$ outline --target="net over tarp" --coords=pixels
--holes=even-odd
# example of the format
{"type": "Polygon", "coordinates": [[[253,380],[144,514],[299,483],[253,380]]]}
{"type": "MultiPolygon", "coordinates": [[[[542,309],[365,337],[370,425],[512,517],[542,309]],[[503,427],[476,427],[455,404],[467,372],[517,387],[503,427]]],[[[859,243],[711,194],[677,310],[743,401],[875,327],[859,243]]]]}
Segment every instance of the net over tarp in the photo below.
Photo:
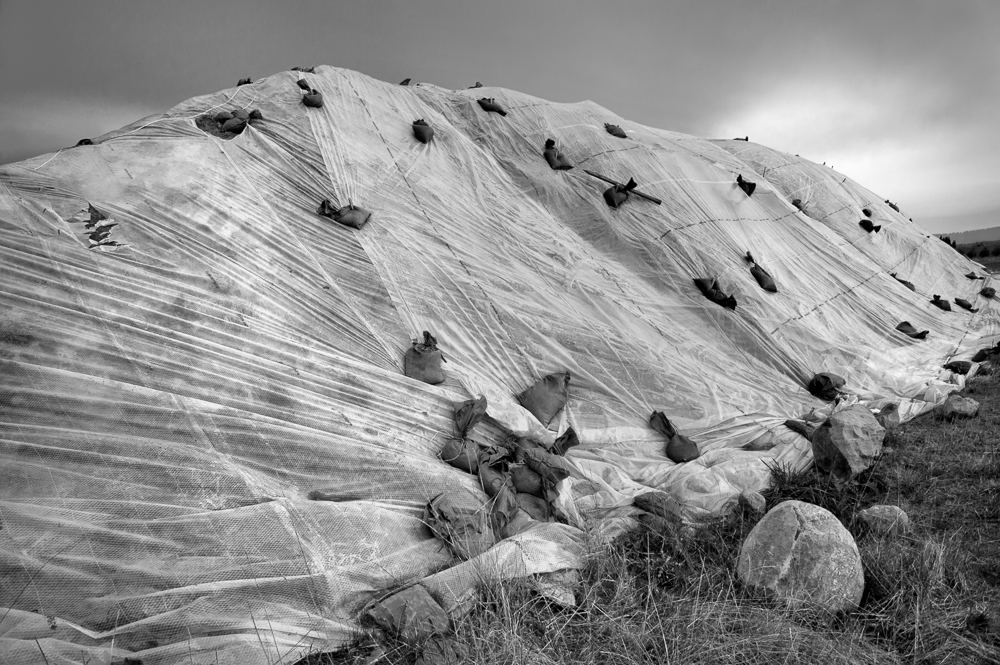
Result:
{"type": "Polygon", "coordinates": [[[770,464],[803,467],[811,462],[810,443],[781,423],[829,404],[810,396],[805,385],[819,371],[843,376],[847,393],[874,408],[897,401],[904,420],[933,406],[965,380],[940,367],[995,341],[1000,325],[996,304],[976,294],[992,282],[965,278],[981,268],[921,229],[873,193],[826,167],[743,141],[710,141],[634,124],[592,103],[558,104],[504,89],[451,91],[428,85],[396,86],[341,69],[320,66],[315,73],[288,72],[188,102],[85,145],[0,168],[0,652],[8,663],[172,663],[273,664],[348,641],[365,604],[418,579],[449,609],[466,600],[477,575],[529,575],[582,566],[583,533],[610,533],[630,523],[635,495],[657,488],[674,496],[688,520],[724,512],[741,490],[763,488],[770,464]],[[501,442],[512,434],[550,443],[571,425],[582,443],[567,454],[574,472],[559,484],[559,523],[537,523],[461,565],[420,520],[425,502],[453,488],[487,502],[477,479],[440,461],[456,402],[486,395],[490,417],[476,429],[480,444],[501,442]],[[546,429],[514,397],[544,375],[567,371],[571,374],[569,402],[546,429]],[[431,386],[403,375],[403,354],[425,329],[434,333],[445,359],[445,383],[431,386]],[[701,450],[698,460],[675,465],[647,421],[660,410],[701,450]],[[260,110],[240,134],[205,131],[204,114],[260,110]],[[323,200],[372,212],[362,229],[350,228],[316,213],[323,200]],[[660,206],[633,193],[615,210],[601,196],[609,186],[584,168],[663,200],[660,206]],[[697,290],[695,278],[713,278],[738,307],[721,307],[697,290]],[[968,299],[980,312],[942,311],[929,302],[933,294],[968,299]],[[778,293],[763,292],[748,269],[746,251],[776,280],[778,293]],[[552,170],[541,154],[549,137],[576,169],[552,170]],[[323,97],[321,108],[303,105],[299,77],[323,97]],[[931,334],[917,341],[894,329],[903,320],[931,334]],[[435,130],[427,144],[413,138],[417,118],[435,130]],[[878,234],[859,228],[863,208],[871,210],[878,234]],[[507,114],[487,113],[476,101],[492,98],[507,114]],[[735,181],[738,175],[757,184],[750,197],[735,181]],[[609,135],[604,123],[621,126],[628,138],[609,135]]]}

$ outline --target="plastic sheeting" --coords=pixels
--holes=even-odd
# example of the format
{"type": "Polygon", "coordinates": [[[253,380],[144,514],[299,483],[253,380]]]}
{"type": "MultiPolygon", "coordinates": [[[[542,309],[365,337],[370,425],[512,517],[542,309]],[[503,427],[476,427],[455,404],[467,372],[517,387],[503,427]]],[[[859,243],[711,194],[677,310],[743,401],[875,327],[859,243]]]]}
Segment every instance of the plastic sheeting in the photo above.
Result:
{"type": "Polygon", "coordinates": [[[282,663],[347,641],[365,604],[418,579],[452,610],[466,604],[476,580],[580,567],[588,534],[612,533],[630,521],[632,497],[655,487],[676,497],[690,520],[725,510],[740,490],[764,486],[769,464],[809,464],[809,443],[781,423],[815,409],[832,409],[809,395],[804,385],[816,371],[844,375],[852,398],[873,406],[898,400],[905,420],[963,384],[940,366],[994,341],[1000,328],[996,304],[976,295],[984,285],[962,276],[977,266],[882,203],[883,199],[828,168],[745,142],[711,141],[634,124],[592,103],[556,104],[505,89],[450,91],[428,85],[396,86],[337,68],[304,75],[327,101],[321,110],[303,107],[293,72],[196,99],[83,146],[0,168],[0,654],[9,663],[102,663],[134,656],[144,663],[282,663]],[[497,443],[510,432],[548,442],[572,424],[582,444],[569,453],[575,475],[562,483],[558,509],[569,524],[537,524],[460,566],[420,521],[422,505],[442,491],[461,486],[487,501],[475,478],[438,460],[456,402],[486,395],[491,419],[476,428],[479,444],[497,443]],[[545,374],[569,370],[570,403],[546,430],[513,397],[545,374]],[[447,382],[434,387],[403,376],[402,354],[425,329],[435,334],[446,357],[447,382]],[[194,122],[201,113],[233,108],[260,109],[264,117],[230,140],[207,135],[194,122]],[[647,420],[661,409],[703,452],[693,463],[673,464],[647,420]],[[583,167],[622,182],[634,177],[662,206],[634,197],[614,211],[600,197],[607,184],[583,173],[583,167]],[[362,231],[340,226],[314,212],[322,198],[374,212],[362,231]],[[733,313],[698,294],[692,278],[708,276],[738,299],[733,313]],[[546,138],[554,138],[578,169],[553,172],[540,155],[546,138]],[[748,249],[777,281],[779,294],[762,292],[743,264],[748,249]],[[981,312],[941,312],[928,303],[932,293],[972,300],[981,312]],[[108,245],[90,246],[88,205],[106,215],[108,245]],[[435,127],[435,140],[425,146],[411,136],[415,117],[435,127]],[[926,341],[912,340],[894,329],[903,319],[932,332],[926,341]],[[869,236],[856,223],[866,206],[883,230],[869,236]],[[485,114],[475,100],[494,96],[509,114],[485,114]],[[738,173],[759,183],[752,199],[737,188],[738,173]],[[605,121],[624,127],[627,140],[608,135],[605,121]],[[888,275],[892,271],[916,284],[914,293],[888,275]],[[333,501],[309,500],[317,489],[333,501]]]}

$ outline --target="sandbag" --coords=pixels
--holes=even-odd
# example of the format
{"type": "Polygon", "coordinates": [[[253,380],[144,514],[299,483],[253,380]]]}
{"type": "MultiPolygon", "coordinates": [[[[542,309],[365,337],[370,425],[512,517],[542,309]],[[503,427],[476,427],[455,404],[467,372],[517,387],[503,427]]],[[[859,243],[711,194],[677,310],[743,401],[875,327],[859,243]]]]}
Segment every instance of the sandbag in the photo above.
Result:
{"type": "Polygon", "coordinates": [[[422,143],[425,144],[429,143],[433,138],[434,134],[434,129],[427,124],[425,120],[419,119],[412,122],[412,131],[415,138],[422,143]]]}
{"type": "Polygon", "coordinates": [[[862,212],[865,216],[870,218],[872,216],[872,212],[869,208],[866,208],[862,209],[862,212]]]}
{"type": "Polygon", "coordinates": [[[482,98],[477,101],[482,109],[487,112],[500,114],[502,116],[506,116],[507,114],[503,107],[492,98],[482,98]]]}
{"type": "Polygon", "coordinates": [[[797,198],[793,199],[791,203],[795,207],[800,210],[803,208],[803,203],[801,199],[797,198]]]}
{"type": "Polygon", "coordinates": [[[669,459],[677,463],[684,463],[698,458],[700,454],[696,445],[685,436],[679,433],[663,412],[659,411],[653,411],[649,420],[649,424],[653,429],[667,438],[666,454],[669,459]]]}
{"type": "Polygon", "coordinates": [[[239,79],[239,80],[237,85],[240,86],[252,84],[252,79],[248,78],[239,79]]]}
{"type": "Polygon", "coordinates": [[[249,120],[249,112],[241,108],[237,108],[232,111],[233,117],[238,118],[245,120],[249,120]]]}
{"type": "Polygon", "coordinates": [[[553,452],[560,455],[565,455],[568,450],[573,447],[579,445],[579,440],[575,431],[572,427],[568,427],[564,433],[554,441],[552,448],[553,452]]]}
{"type": "Polygon", "coordinates": [[[434,536],[446,543],[455,556],[462,560],[467,560],[486,552],[495,542],[495,536],[489,522],[489,517],[486,506],[474,507],[479,504],[474,495],[466,491],[451,491],[439,494],[424,506],[423,521],[430,529],[434,536]]]}
{"type": "Polygon", "coordinates": [[[214,117],[215,120],[221,123],[224,123],[229,120],[235,117],[231,112],[223,110],[217,113],[214,117]]]}
{"type": "Polygon", "coordinates": [[[290,69],[294,71],[306,73],[315,73],[315,66],[305,67],[301,67],[297,66],[290,69]]]}
{"type": "Polygon", "coordinates": [[[571,475],[571,468],[568,462],[562,457],[548,452],[542,448],[527,449],[524,455],[525,463],[529,469],[539,475],[547,489],[552,488],[562,480],[571,475]]]}
{"type": "Polygon", "coordinates": [[[986,278],[973,273],[975,272],[971,272],[964,275],[968,278],[972,280],[983,280],[986,278]]]}
{"type": "Polygon", "coordinates": [[[961,375],[965,375],[972,369],[972,363],[968,361],[952,361],[942,366],[946,369],[961,375]]]}
{"type": "Polygon", "coordinates": [[[322,108],[324,104],[322,93],[312,88],[308,93],[304,94],[302,98],[302,103],[306,106],[312,108],[322,108]]]}
{"type": "Polygon", "coordinates": [[[759,266],[759,264],[754,263],[749,270],[751,274],[763,290],[773,293],[777,293],[777,288],[775,282],[768,272],[759,266]]]}
{"type": "Polygon", "coordinates": [[[513,464],[510,468],[511,480],[514,487],[520,495],[522,493],[540,497],[544,497],[543,493],[544,489],[541,475],[534,471],[525,464],[513,464]]]}
{"type": "Polygon", "coordinates": [[[750,181],[743,179],[742,175],[738,174],[736,182],[741,190],[749,197],[754,193],[756,186],[757,186],[755,182],[750,181]]]}
{"type": "Polygon", "coordinates": [[[450,628],[450,621],[447,614],[422,585],[416,584],[377,602],[367,613],[378,625],[391,634],[396,635],[408,642],[414,643],[423,641],[432,635],[446,633],[450,628]]]}
{"type": "Polygon", "coordinates": [[[631,178],[625,185],[617,184],[607,189],[603,192],[603,196],[608,205],[612,208],[617,208],[627,200],[631,191],[637,187],[637,183],[631,178]]]}
{"type": "Polygon", "coordinates": [[[311,92],[312,89],[310,85],[305,79],[300,79],[296,81],[297,86],[302,90],[306,92],[311,92]]]}
{"type": "Polygon", "coordinates": [[[509,481],[501,485],[493,498],[490,513],[490,522],[494,532],[500,538],[508,538],[507,528],[517,517],[520,511],[520,507],[517,500],[518,494],[509,481]]]}
{"type": "Polygon", "coordinates": [[[552,515],[551,507],[545,499],[534,495],[522,493],[518,493],[516,496],[517,505],[533,519],[544,522],[548,521],[552,515]]]}
{"type": "Polygon", "coordinates": [[[929,333],[929,330],[919,331],[908,321],[903,321],[896,326],[896,330],[902,332],[912,338],[917,339],[925,339],[929,333]]]}
{"type": "Polygon", "coordinates": [[[239,134],[243,132],[247,125],[247,119],[236,117],[226,121],[221,125],[220,130],[224,132],[230,132],[235,134],[239,134]]]}
{"type": "Polygon", "coordinates": [[[260,110],[254,109],[249,112],[248,117],[248,121],[263,120],[263,116],[260,110]]]}
{"type": "Polygon", "coordinates": [[[941,309],[945,311],[952,311],[950,304],[946,301],[941,299],[939,295],[935,294],[932,298],[931,303],[941,309]]]}
{"type": "Polygon", "coordinates": [[[480,397],[463,402],[456,407],[454,413],[454,421],[460,437],[466,437],[469,431],[479,423],[486,414],[487,410],[487,400],[485,396],[480,397]]]}
{"type": "Polygon", "coordinates": [[[542,425],[547,427],[559,411],[564,407],[568,400],[569,392],[570,372],[566,372],[549,374],[521,393],[517,397],[519,403],[537,418],[542,425]]]}
{"type": "Polygon", "coordinates": [[[981,295],[987,298],[991,298],[995,297],[996,293],[996,289],[992,287],[985,287],[980,291],[980,295],[981,295]]]}
{"type": "Polygon", "coordinates": [[[697,278],[693,280],[697,287],[706,298],[722,306],[732,310],[736,310],[737,304],[735,297],[731,295],[725,295],[721,290],[716,279],[710,278],[697,278]]]}
{"type": "Polygon", "coordinates": [[[994,347],[989,347],[979,350],[972,358],[972,362],[983,362],[990,358],[991,356],[1000,354],[1000,342],[994,347]]]}
{"type": "Polygon", "coordinates": [[[93,145],[93,140],[89,138],[83,138],[85,139],[80,139],[75,145],[75,147],[86,146],[93,145]]]}
{"type": "Polygon", "coordinates": [[[549,165],[554,170],[569,170],[574,167],[565,156],[555,146],[555,142],[551,139],[547,139],[543,153],[543,156],[549,165]]]}
{"type": "Polygon", "coordinates": [[[518,439],[514,453],[516,462],[520,463],[524,463],[526,459],[526,452],[533,449],[543,449],[545,448],[533,440],[525,438],[518,439]]]}
{"type": "Polygon", "coordinates": [[[445,360],[442,352],[438,349],[436,339],[427,331],[423,331],[423,341],[413,341],[411,348],[407,350],[404,356],[404,372],[406,376],[434,385],[444,382],[445,378],[442,368],[442,364],[445,360]]]}
{"type": "Polygon", "coordinates": [[[915,286],[910,282],[901,278],[897,277],[897,273],[890,273],[891,276],[897,281],[905,286],[910,290],[915,292],[915,286]]]}
{"type": "Polygon", "coordinates": [[[816,374],[809,382],[807,388],[810,393],[816,397],[827,401],[831,401],[835,399],[846,382],[844,378],[834,374],[825,372],[816,374]]]}
{"type": "Polygon", "coordinates": [[[411,83],[411,78],[407,78],[403,80],[402,80],[399,85],[403,86],[407,86],[411,83]]]}
{"type": "Polygon", "coordinates": [[[607,123],[605,123],[605,128],[608,133],[613,136],[624,139],[628,137],[627,136],[623,129],[620,126],[607,123]]]}
{"type": "Polygon", "coordinates": [[[369,220],[372,213],[360,207],[350,204],[340,208],[332,215],[332,219],[341,224],[357,229],[361,229],[369,220]]]}
{"type": "Polygon", "coordinates": [[[443,461],[454,467],[472,474],[478,474],[478,463],[479,447],[472,441],[467,439],[454,437],[447,440],[439,455],[443,461]]]}
{"type": "Polygon", "coordinates": [[[878,233],[882,227],[879,225],[874,225],[871,221],[867,219],[859,220],[859,226],[869,233],[873,232],[878,233]]]}
{"type": "Polygon", "coordinates": [[[973,308],[971,303],[964,299],[959,298],[955,298],[954,301],[957,305],[973,313],[978,312],[978,308],[973,308]]]}
{"type": "Polygon", "coordinates": [[[498,469],[488,464],[485,458],[484,451],[480,451],[480,455],[478,467],[478,475],[483,489],[486,494],[491,497],[495,497],[505,485],[511,483],[509,476],[498,469]]]}

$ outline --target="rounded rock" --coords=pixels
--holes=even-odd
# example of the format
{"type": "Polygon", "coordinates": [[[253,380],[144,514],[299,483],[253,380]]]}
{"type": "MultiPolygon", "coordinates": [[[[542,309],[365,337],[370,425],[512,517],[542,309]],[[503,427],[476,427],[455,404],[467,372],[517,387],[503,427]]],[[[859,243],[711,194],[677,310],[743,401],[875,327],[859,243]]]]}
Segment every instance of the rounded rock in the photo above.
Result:
{"type": "Polygon", "coordinates": [[[755,526],[743,543],[737,565],[739,580],[750,587],[770,591],[796,609],[814,608],[832,612],[855,609],[859,604],[864,588],[864,577],[860,554],[852,536],[833,514],[818,506],[795,500],[779,503],[755,526]]]}
{"type": "Polygon", "coordinates": [[[877,535],[889,535],[896,536],[903,535],[909,531],[910,521],[907,513],[897,506],[889,505],[876,505],[858,512],[857,516],[870,531],[877,535]]]}

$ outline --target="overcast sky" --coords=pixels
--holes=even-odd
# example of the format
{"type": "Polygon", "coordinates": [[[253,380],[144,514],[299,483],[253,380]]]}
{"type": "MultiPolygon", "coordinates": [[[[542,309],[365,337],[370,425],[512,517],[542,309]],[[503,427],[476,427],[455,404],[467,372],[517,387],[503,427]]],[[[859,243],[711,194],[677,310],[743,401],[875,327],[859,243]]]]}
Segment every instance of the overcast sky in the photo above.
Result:
{"type": "Polygon", "coordinates": [[[590,2],[585,0],[441,0],[437,1],[329,0],[0,0],[0,164],[49,152],[164,110],[190,97],[233,86],[241,77],[260,78],[296,66],[326,64],[353,69],[394,83],[406,77],[450,88],[465,88],[476,81],[511,88],[556,101],[592,100],[623,116],[648,125],[709,138],[738,136],[827,164],[901,206],[903,212],[936,233],[1000,225],[1000,0],[723,0],[590,2]]]}

